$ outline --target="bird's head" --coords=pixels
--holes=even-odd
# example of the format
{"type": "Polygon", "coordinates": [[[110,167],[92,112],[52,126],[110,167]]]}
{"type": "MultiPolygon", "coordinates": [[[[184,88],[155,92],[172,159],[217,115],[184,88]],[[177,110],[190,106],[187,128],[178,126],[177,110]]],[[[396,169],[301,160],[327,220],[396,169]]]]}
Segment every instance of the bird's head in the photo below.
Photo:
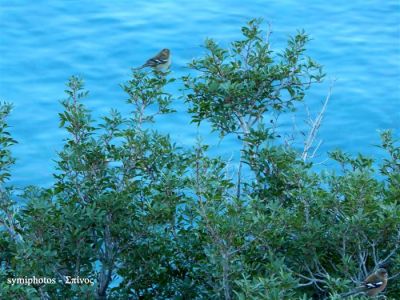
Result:
{"type": "Polygon", "coordinates": [[[377,269],[375,273],[381,277],[386,279],[388,277],[388,273],[386,269],[382,268],[378,268],[380,269],[377,269]]]}
{"type": "Polygon", "coordinates": [[[170,50],[166,48],[165,48],[161,50],[160,54],[164,56],[169,56],[170,52],[170,50]]]}

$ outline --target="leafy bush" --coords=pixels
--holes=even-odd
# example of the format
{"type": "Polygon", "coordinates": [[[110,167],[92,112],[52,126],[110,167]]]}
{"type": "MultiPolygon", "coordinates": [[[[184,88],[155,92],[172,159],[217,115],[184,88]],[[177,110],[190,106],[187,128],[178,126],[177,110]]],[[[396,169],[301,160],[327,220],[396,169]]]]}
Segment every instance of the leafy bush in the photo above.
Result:
{"type": "MultiPolygon", "coordinates": [[[[243,39],[232,43],[229,49],[222,48],[213,40],[206,40],[207,55],[188,64],[197,72],[182,78],[193,123],[207,122],[222,136],[234,134],[241,144],[238,174],[230,175],[231,165],[221,157],[210,157],[207,153],[208,146],[201,143],[185,149],[176,146],[168,136],[160,134],[151,126],[159,114],[174,113],[170,106],[173,96],[163,90],[173,79],[166,73],[157,72],[147,73],[134,71],[130,80],[122,86],[133,110],[126,117],[114,109],[97,124],[83,103],[87,94],[82,79],[72,76],[68,83],[59,125],[69,133],[58,156],[53,186],[46,188],[26,187],[17,204],[14,186],[10,186],[10,167],[14,162],[10,149],[16,142],[11,138],[6,121],[11,109],[9,104],[0,105],[0,262],[0,299],[340,299],[340,294],[352,289],[371,271],[380,266],[388,269],[391,276],[386,293],[387,299],[395,299],[400,293],[399,273],[400,269],[400,148],[391,131],[382,131],[382,148],[387,155],[380,161],[361,155],[352,157],[338,149],[329,155],[341,168],[340,172],[327,170],[316,172],[310,154],[310,138],[302,151],[287,142],[277,126],[281,115],[295,113],[296,102],[303,101],[306,90],[324,77],[321,66],[305,55],[308,37],[303,31],[290,38],[286,49],[279,54],[272,51],[268,33],[260,31],[260,20],[252,20],[243,30],[243,39]],[[7,279],[32,276],[56,278],[55,284],[11,285],[7,279]],[[89,279],[93,284],[68,285],[69,276],[89,279]]],[[[314,137],[316,126],[315,122],[309,136],[314,137]]]]}

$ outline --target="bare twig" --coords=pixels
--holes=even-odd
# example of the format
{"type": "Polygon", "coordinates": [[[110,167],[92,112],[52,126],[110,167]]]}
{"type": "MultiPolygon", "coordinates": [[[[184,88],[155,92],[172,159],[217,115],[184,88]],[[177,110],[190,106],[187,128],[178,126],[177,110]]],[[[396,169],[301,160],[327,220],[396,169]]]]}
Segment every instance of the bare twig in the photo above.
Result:
{"type": "Polygon", "coordinates": [[[326,109],[332,93],[332,89],[334,82],[331,85],[327,96],[320,111],[315,120],[309,120],[311,127],[311,128],[306,139],[304,143],[304,147],[303,152],[301,156],[302,160],[305,161],[309,158],[313,158],[315,155],[322,142],[320,141],[315,148],[311,155],[309,152],[313,145],[319,129],[321,125],[326,109]]]}

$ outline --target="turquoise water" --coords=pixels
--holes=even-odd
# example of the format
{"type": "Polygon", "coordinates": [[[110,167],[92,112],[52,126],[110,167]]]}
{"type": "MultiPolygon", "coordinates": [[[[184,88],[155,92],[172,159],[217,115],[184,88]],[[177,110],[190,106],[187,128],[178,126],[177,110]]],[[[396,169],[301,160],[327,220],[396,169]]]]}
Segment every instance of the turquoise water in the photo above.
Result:
{"type": "MultiPolygon", "coordinates": [[[[0,0],[0,99],[13,102],[15,107],[10,123],[13,135],[20,142],[13,150],[18,162],[13,169],[13,182],[17,185],[37,184],[46,186],[51,183],[56,151],[60,150],[65,133],[58,127],[59,100],[64,98],[65,81],[73,74],[84,76],[90,95],[86,103],[96,116],[105,115],[112,106],[125,112],[129,109],[119,84],[129,79],[131,67],[139,65],[149,56],[166,47],[171,48],[173,55],[172,76],[178,77],[187,73],[186,63],[205,52],[200,46],[206,37],[212,37],[224,45],[240,36],[240,27],[251,18],[261,17],[272,24],[273,34],[271,39],[274,49],[282,49],[288,36],[303,28],[312,38],[308,54],[324,65],[328,76],[326,82],[312,89],[306,99],[312,113],[316,113],[328,91],[331,80],[336,79],[331,100],[319,135],[324,141],[320,149],[321,156],[316,159],[323,161],[326,152],[338,147],[352,153],[363,152],[372,155],[379,155],[379,150],[372,145],[379,143],[377,130],[388,128],[400,129],[400,4],[399,0],[373,1],[358,0],[348,1],[255,1],[87,1],[10,1],[0,0]]],[[[162,118],[156,127],[167,133],[180,145],[193,145],[197,135],[209,136],[209,129],[206,125],[198,129],[190,124],[177,88],[181,85],[177,81],[171,89],[177,95],[174,104],[179,113],[171,117],[162,118]]],[[[212,149],[213,153],[221,153],[229,157],[238,146],[233,137],[222,140],[212,134],[206,140],[216,145],[212,149]]],[[[282,130],[293,127],[289,117],[282,125],[282,130]]],[[[301,122],[304,115],[300,113],[296,122],[301,122]]]]}

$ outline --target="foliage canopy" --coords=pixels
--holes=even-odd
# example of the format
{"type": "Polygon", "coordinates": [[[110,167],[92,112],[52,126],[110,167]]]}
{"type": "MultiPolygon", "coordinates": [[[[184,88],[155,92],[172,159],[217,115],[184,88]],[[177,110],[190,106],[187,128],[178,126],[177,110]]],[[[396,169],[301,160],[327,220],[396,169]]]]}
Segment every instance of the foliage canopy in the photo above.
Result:
{"type": "Polygon", "coordinates": [[[58,156],[53,186],[46,188],[28,186],[19,197],[25,203],[16,202],[16,190],[10,183],[10,167],[14,162],[10,149],[16,142],[10,135],[6,119],[12,107],[4,102],[0,108],[0,299],[312,299],[340,299],[340,293],[353,289],[370,271],[385,266],[391,276],[386,293],[387,299],[393,299],[400,294],[400,148],[391,131],[383,131],[381,148],[387,153],[381,161],[360,154],[354,158],[339,150],[330,153],[331,159],[337,162],[342,171],[315,172],[313,161],[284,139],[277,129],[280,115],[295,113],[295,103],[303,100],[307,89],[324,77],[321,66],[305,55],[308,37],[303,31],[289,39],[286,49],[278,53],[271,50],[270,33],[262,32],[260,20],[251,20],[242,30],[243,38],[225,49],[209,38],[205,43],[206,55],[189,63],[194,73],[183,77],[186,101],[194,123],[208,122],[222,136],[234,134],[241,144],[241,161],[237,174],[229,175],[229,163],[221,158],[207,155],[208,146],[200,143],[192,148],[177,147],[168,136],[156,132],[152,124],[158,115],[174,113],[170,106],[173,96],[163,88],[173,81],[169,74],[133,72],[131,80],[122,85],[133,111],[126,117],[114,109],[97,124],[83,103],[87,94],[82,79],[72,76],[67,84],[66,99],[61,102],[60,124],[69,134],[58,156]],[[32,276],[57,278],[54,284],[11,285],[6,279],[32,276]],[[68,285],[68,277],[91,279],[93,284],[68,285]]]}

